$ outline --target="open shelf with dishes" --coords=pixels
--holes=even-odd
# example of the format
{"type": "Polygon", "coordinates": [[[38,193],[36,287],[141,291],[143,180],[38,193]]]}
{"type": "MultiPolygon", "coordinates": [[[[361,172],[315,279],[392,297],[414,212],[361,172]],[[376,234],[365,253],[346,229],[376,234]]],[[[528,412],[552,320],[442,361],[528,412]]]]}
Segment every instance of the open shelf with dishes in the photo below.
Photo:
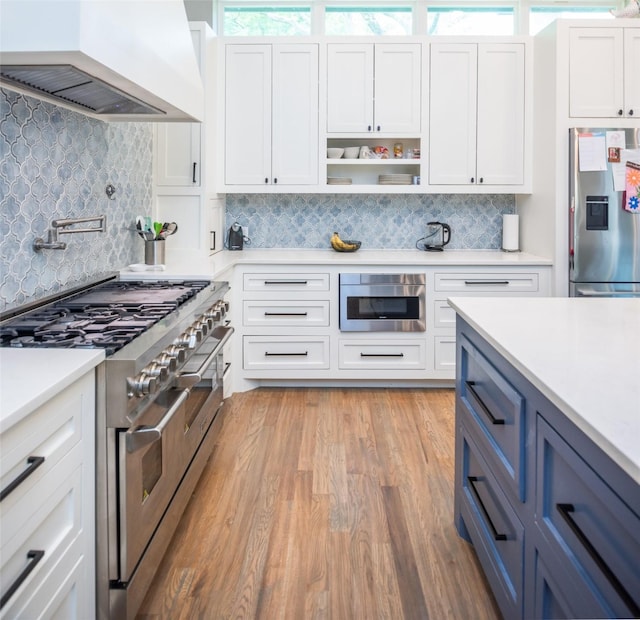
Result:
{"type": "Polygon", "coordinates": [[[328,137],[325,162],[326,168],[327,186],[335,187],[344,186],[376,186],[378,192],[381,188],[390,192],[416,192],[420,183],[422,159],[420,138],[383,138],[375,136],[359,137],[341,137],[340,138],[328,137]]]}

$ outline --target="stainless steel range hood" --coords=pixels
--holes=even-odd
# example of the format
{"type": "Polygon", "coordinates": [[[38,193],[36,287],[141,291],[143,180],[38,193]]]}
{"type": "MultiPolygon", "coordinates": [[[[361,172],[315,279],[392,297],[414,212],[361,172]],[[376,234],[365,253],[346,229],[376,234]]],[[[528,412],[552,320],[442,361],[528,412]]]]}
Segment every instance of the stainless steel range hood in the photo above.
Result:
{"type": "Polygon", "coordinates": [[[202,120],[204,110],[204,93],[182,0],[2,0],[0,7],[0,86],[15,90],[75,109],[104,120],[141,121],[202,120]]]}

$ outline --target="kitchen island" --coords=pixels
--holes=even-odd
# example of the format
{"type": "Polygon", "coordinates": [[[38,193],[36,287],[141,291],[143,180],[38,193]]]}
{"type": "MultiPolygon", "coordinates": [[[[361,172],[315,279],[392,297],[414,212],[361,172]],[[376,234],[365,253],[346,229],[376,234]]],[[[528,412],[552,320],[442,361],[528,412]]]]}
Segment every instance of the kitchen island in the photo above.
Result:
{"type": "Polygon", "coordinates": [[[640,525],[640,386],[636,372],[640,338],[640,299],[511,298],[499,300],[453,297],[449,301],[457,313],[455,520],[459,533],[473,543],[504,617],[637,617],[640,612],[640,543],[636,535],[640,525]]]}

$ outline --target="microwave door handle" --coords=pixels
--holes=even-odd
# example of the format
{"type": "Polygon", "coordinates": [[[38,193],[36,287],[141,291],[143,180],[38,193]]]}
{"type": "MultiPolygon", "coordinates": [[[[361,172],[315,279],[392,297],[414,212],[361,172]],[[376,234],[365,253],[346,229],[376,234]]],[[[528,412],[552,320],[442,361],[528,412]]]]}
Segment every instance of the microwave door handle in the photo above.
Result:
{"type": "Polygon", "coordinates": [[[127,431],[125,435],[127,452],[133,453],[146,446],[157,441],[161,438],[163,430],[169,423],[176,412],[182,405],[188,397],[190,392],[187,389],[183,391],[157,425],[152,427],[144,426],[127,431]]]}
{"type": "Polygon", "coordinates": [[[176,382],[176,387],[182,389],[188,389],[201,382],[205,374],[229,339],[234,331],[234,328],[230,326],[217,326],[212,333],[212,337],[219,339],[218,343],[196,372],[189,372],[178,375],[176,382]]]}

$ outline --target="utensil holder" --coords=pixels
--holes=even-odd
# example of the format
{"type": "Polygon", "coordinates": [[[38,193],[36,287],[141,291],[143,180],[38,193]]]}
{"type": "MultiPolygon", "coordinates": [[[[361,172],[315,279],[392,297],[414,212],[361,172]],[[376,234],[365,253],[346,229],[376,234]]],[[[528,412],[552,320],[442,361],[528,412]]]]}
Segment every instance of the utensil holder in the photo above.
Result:
{"type": "Polygon", "coordinates": [[[165,240],[149,240],[145,242],[145,264],[150,265],[165,265],[165,240]]]}

